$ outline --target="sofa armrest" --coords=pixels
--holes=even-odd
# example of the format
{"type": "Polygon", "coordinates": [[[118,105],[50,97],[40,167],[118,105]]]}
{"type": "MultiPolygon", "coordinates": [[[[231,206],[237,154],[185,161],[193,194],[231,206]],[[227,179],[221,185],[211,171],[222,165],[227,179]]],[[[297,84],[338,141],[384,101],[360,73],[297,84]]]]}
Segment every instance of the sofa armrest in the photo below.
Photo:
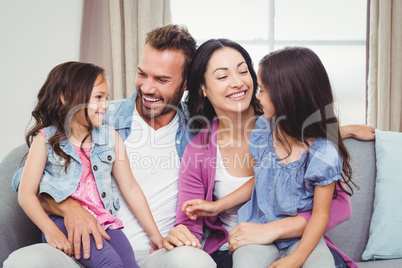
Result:
{"type": "Polygon", "coordinates": [[[26,215],[19,205],[17,198],[17,193],[11,188],[11,180],[14,172],[19,166],[22,158],[28,150],[27,146],[24,144],[17,147],[6,156],[0,164],[0,226],[0,235],[1,239],[0,246],[0,264],[7,258],[9,254],[15,250],[28,245],[41,242],[41,232],[26,215]]]}

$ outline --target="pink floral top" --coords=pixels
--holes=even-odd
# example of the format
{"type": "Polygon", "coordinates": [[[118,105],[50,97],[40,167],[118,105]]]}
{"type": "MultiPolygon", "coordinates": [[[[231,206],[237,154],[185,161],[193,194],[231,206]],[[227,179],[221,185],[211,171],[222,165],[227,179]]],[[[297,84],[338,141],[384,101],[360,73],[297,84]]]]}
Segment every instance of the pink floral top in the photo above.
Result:
{"type": "MultiPolygon", "coordinates": [[[[88,158],[81,152],[81,148],[74,145],[74,147],[81,161],[83,169],[81,178],[78,186],[75,192],[70,196],[75,200],[84,208],[94,216],[105,230],[109,228],[114,229],[123,228],[123,224],[122,221],[115,217],[106,210],[101,200],[98,190],[93,172],[91,168],[91,163],[89,158],[90,154],[91,148],[83,148],[85,153],[88,157],[88,158]]],[[[46,137],[46,132],[42,129],[39,131],[46,137]]]]}

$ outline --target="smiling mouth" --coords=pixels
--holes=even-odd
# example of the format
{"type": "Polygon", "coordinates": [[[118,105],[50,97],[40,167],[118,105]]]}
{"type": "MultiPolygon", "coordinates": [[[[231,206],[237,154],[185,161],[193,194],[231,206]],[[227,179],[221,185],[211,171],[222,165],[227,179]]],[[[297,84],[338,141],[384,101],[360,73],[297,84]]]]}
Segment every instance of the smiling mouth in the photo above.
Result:
{"type": "Polygon", "coordinates": [[[144,96],[143,95],[144,100],[151,103],[157,102],[161,100],[159,97],[159,99],[151,98],[144,96]]]}
{"type": "Polygon", "coordinates": [[[247,90],[233,94],[227,96],[227,98],[232,99],[237,99],[242,97],[245,96],[245,95],[247,91],[247,90]]]}
{"type": "Polygon", "coordinates": [[[152,109],[158,107],[160,105],[162,105],[163,98],[159,97],[160,98],[156,98],[148,97],[143,95],[142,98],[142,107],[149,108],[147,109],[152,109]]]}

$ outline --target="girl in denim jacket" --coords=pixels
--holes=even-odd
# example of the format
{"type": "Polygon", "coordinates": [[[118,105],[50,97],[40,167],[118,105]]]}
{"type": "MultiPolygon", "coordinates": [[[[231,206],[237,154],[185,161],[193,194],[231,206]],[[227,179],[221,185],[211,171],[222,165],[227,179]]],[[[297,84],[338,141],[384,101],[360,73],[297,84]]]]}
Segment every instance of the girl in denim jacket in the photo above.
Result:
{"type": "Polygon", "coordinates": [[[36,121],[25,138],[30,148],[25,165],[15,172],[15,177],[21,175],[18,198],[20,204],[25,212],[43,233],[43,241],[69,255],[73,254],[73,234],[67,234],[63,218],[45,213],[37,197],[37,193],[50,195],[56,202],[60,202],[71,196],[96,218],[109,237],[110,241],[103,241],[103,249],[98,249],[91,235],[91,257],[85,256],[78,260],[87,267],[138,267],[130,243],[121,230],[123,223],[114,216],[120,202],[113,197],[111,186],[112,174],[131,210],[147,233],[154,250],[162,247],[163,239],[157,228],[144,195],[132,174],[123,142],[118,134],[110,127],[101,124],[108,107],[107,100],[109,91],[104,69],[92,64],[76,62],[67,62],[53,68],[38,95],[38,102],[32,114],[36,121]]]}
{"type": "MultiPolygon", "coordinates": [[[[335,187],[336,183],[347,194],[346,185],[352,193],[351,169],[349,162],[349,155],[341,139],[338,122],[333,107],[334,100],[328,75],[318,56],[308,48],[284,48],[270,54],[261,59],[257,79],[260,89],[257,95],[265,114],[257,120],[255,129],[251,132],[249,140],[250,152],[256,162],[254,169],[255,183],[251,198],[238,212],[238,223],[247,222],[263,224],[275,221],[307,211],[312,210],[312,214],[301,238],[280,239],[269,245],[248,245],[240,247],[233,253],[233,267],[334,267],[334,261],[324,241],[323,236],[329,220],[332,199],[337,193],[335,187]]],[[[192,219],[228,209],[247,200],[251,195],[245,186],[213,203],[197,200],[189,200],[182,206],[185,213],[192,219]]],[[[233,239],[232,244],[245,238],[231,235],[233,239]]]]}

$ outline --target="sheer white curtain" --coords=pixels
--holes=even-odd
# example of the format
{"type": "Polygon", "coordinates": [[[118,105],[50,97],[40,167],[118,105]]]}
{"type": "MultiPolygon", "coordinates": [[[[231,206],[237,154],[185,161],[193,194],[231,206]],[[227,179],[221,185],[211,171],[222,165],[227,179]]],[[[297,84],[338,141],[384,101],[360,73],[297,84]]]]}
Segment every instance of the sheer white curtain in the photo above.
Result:
{"type": "Polygon", "coordinates": [[[113,75],[113,83],[110,90],[113,92],[113,99],[119,99],[128,97],[131,93],[135,91],[135,79],[138,60],[145,42],[146,33],[158,26],[169,24],[171,21],[170,0],[109,0],[111,37],[113,75]]]}
{"type": "Polygon", "coordinates": [[[370,29],[369,52],[368,96],[368,104],[367,123],[372,126],[382,130],[391,131],[402,131],[402,0],[371,0],[370,13],[370,29]]]}

